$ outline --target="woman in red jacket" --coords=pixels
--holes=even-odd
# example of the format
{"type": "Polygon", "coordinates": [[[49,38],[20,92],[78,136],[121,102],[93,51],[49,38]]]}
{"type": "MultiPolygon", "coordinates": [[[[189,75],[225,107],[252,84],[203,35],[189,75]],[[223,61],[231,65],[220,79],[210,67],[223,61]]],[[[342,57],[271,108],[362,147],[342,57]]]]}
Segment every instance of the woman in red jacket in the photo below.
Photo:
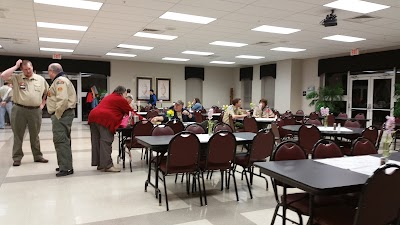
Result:
{"type": "MultiPolygon", "coordinates": [[[[137,115],[132,109],[125,98],[127,94],[126,88],[122,86],[117,86],[113,92],[113,93],[104,98],[97,107],[92,110],[89,115],[88,122],[90,126],[92,150],[92,166],[97,166],[97,170],[103,170],[106,172],[120,172],[120,169],[114,167],[111,156],[112,150],[112,144],[114,140],[114,135],[121,122],[123,116],[129,114],[130,110],[135,115],[137,115]]],[[[140,120],[144,119],[139,114],[138,114],[140,120]]]]}

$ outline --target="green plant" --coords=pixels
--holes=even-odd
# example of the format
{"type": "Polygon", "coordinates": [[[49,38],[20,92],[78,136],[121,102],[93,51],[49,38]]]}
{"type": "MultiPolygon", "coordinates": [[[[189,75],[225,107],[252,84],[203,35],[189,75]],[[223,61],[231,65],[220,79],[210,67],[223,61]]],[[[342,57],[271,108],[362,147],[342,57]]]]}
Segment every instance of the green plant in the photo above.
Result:
{"type": "Polygon", "coordinates": [[[394,117],[400,117],[400,84],[395,84],[395,89],[394,94],[395,92],[394,98],[395,96],[395,101],[396,101],[394,105],[394,111],[393,113],[394,117]]]}
{"type": "Polygon", "coordinates": [[[335,113],[335,114],[339,113],[340,108],[342,104],[342,100],[344,92],[343,88],[339,86],[331,87],[326,86],[324,87],[320,87],[317,91],[313,91],[309,93],[306,95],[306,99],[311,100],[309,106],[315,106],[315,111],[319,111],[321,107],[327,107],[329,108],[331,113],[335,113]]]}
{"type": "Polygon", "coordinates": [[[107,93],[107,90],[105,89],[100,89],[99,87],[98,92],[98,93],[97,97],[100,102],[103,98],[104,98],[107,93]]]}

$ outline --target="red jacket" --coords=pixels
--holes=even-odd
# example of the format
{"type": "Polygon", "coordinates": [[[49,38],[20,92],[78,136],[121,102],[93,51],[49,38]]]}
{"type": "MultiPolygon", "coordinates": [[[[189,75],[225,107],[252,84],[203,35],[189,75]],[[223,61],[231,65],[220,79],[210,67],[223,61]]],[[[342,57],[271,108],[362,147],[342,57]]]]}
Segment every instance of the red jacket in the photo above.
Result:
{"type": "MultiPolygon", "coordinates": [[[[130,110],[135,115],[137,115],[132,109],[124,97],[116,93],[112,93],[103,99],[98,106],[93,109],[89,114],[88,123],[96,123],[105,127],[109,129],[111,133],[115,133],[117,128],[120,126],[123,116],[129,114],[130,110]]],[[[144,118],[138,114],[140,121],[144,118]]]]}

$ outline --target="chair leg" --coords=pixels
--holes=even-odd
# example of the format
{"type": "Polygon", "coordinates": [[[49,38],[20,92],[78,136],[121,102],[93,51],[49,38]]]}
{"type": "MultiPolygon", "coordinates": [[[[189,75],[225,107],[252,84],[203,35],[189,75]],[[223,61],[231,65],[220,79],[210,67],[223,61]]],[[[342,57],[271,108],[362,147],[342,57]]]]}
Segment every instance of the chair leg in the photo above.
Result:
{"type": "Polygon", "coordinates": [[[253,198],[250,185],[249,183],[249,179],[248,179],[246,170],[244,170],[246,181],[249,191],[249,193],[252,200],[253,198]]]}
{"type": "Polygon", "coordinates": [[[271,221],[271,225],[274,225],[275,223],[276,216],[277,216],[280,204],[277,204],[274,211],[274,214],[271,221]]]}
{"type": "Polygon", "coordinates": [[[183,173],[181,178],[181,182],[182,184],[185,174],[186,173],[183,173]]]}
{"type": "Polygon", "coordinates": [[[239,200],[237,188],[236,180],[235,176],[235,172],[233,170],[232,173],[234,183],[235,191],[235,192],[237,200],[238,202],[239,200]]]}
{"type": "MultiPolygon", "coordinates": [[[[228,178],[227,183],[226,185],[226,188],[229,189],[230,187],[230,183],[231,169],[228,170],[228,176],[227,174],[228,178]]],[[[233,172],[234,174],[234,171],[233,172]]]]}
{"type": "Polygon", "coordinates": [[[222,169],[221,172],[221,191],[223,191],[224,175],[222,169]]]}
{"type": "MultiPolygon", "coordinates": [[[[303,225],[303,220],[301,214],[302,213],[297,212],[299,219],[299,225],[303,225]]],[[[310,223],[312,223],[311,220],[310,223]]]]}
{"type": "Polygon", "coordinates": [[[206,207],[207,205],[207,199],[205,186],[204,177],[204,175],[202,171],[201,173],[202,182],[203,186],[203,190],[205,202],[206,207]]]}
{"type": "Polygon", "coordinates": [[[253,180],[254,170],[254,166],[249,167],[252,169],[249,169],[250,175],[250,184],[253,185],[253,180]]]}
{"type": "Polygon", "coordinates": [[[143,153],[143,147],[141,150],[141,160],[143,160],[143,155],[144,151],[143,153]]]}
{"type": "Polygon", "coordinates": [[[163,175],[164,189],[165,194],[166,206],[168,212],[169,210],[168,199],[167,194],[166,181],[164,173],[163,175]]]}
{"type": "Polygon", "coordinates": [[[198,172],[195,174],[193,175],[197,177],[198,186],[200,195],[200,202],[202,207],[203,205],[203,201],[202,192],[200,178],[200,172],[198,172]]]}

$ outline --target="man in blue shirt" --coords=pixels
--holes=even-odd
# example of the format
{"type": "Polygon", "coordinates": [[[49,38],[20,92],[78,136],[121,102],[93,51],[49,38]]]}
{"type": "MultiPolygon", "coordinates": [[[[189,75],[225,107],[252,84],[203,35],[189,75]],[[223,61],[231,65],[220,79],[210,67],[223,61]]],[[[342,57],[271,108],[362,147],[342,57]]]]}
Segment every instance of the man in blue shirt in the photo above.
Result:
{"type": "Polygon", "coordinates": [[[152,89],[150,89],[150,99],[148,103],[150,105],[153,107],[155,107],[157,102],[157,98],[155,94],[154,95],[154,90],[152,89]]]}

